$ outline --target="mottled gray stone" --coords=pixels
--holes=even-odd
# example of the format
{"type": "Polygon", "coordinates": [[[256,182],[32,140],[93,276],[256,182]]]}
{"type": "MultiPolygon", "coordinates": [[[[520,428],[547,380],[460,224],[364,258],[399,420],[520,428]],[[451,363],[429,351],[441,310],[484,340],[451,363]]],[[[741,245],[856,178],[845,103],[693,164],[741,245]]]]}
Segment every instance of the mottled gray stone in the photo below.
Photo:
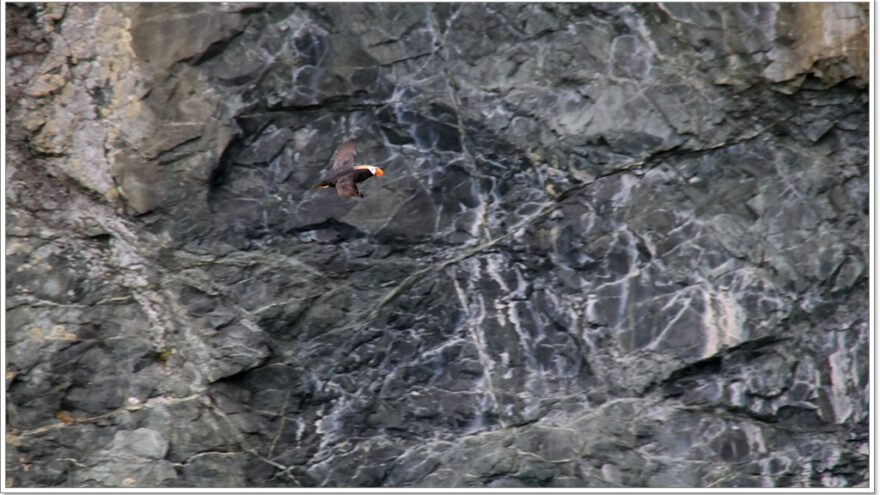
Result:
{"type": "Polygon", "coordinates": [[[201,452],[212,451],[221,451],[229,449],[236,441],[235,431],[231,429],[231,424],[213,412],[202,414],[202,410],[195,401],[190,400],[168,405],[161,404],[138,414],[137,424],[143,427],[159,431],[169,444],[167,455],[168,460],[175,462],[182,462],[201,452]]]}
{"type": "Polygon", "coordinates": [[[153,462],[108,460],[99,464],[88,471],[74,473],[69,482],[77,486],[109,488],[139,486],[157,486],[177,478],[176,471],[169,461],[157,461],[153,462]]]}
{"type": "Polygon", "coordinates": [[[145,428],[141,428],[131,431],[119,431],[115,436],[112,449],[120,454],[129,454],[150,459],[160,459],[164,458],[168,449],[168,441],[164,439],[159,432],[145,428]]]}
{"type": "Polygon", "coordinates": [[[91,4],[7,5],[7,299],[6,330],[7,484],[16,487],[595,487],[853,487],[868,483],[869,203],[867,8],[858,4],[91,4]],[[314,190],[340,141],[357,138],[361,162],[383,167],[387,175],[363,183],[361,200],[341,200],[332,191],[314,190]]]}
{"type": "Polygon", "coordinates": [[[196,455],[189,459],[182,469],[184,480],[195,487],[239,487],[246,486],[245,469],[248,454],[240,453],[219,453],[209,452],[196,455]]]}

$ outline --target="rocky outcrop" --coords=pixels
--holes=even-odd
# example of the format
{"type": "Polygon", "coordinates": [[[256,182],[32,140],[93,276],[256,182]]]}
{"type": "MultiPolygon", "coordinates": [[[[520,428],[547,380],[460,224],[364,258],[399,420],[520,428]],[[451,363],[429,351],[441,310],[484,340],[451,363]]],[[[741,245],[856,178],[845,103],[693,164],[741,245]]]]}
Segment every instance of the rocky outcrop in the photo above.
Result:
{"type": "Polygon", "coordinates": [[[858,4],[7,4],[7,431],[6,486],[23,487],[341,487],[843,487],[867,486],[869,401],[867,6],[858,4]],[[336,145],[357,137],[363,161],[384,167],[387,176],[364,183],[364,200],[344,200],[309,187],[320,178],[336,145]]]}

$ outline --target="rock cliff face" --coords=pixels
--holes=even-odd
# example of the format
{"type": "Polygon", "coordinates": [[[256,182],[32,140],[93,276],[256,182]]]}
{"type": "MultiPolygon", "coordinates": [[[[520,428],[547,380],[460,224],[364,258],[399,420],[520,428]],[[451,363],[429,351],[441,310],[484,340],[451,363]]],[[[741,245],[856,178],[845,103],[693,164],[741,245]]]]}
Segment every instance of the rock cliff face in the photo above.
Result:
{"type": "Polygon", "coordinates": [[[399,487],[842,487],[868,484],[869,317],[867,4],[755,4],[269,4],[7,4],[6,487],[394,486],[399,487]],[[309,189],[323,174],[335,145],[357,137],[363,162],[383,166],[387,176],[363,183],[363,201],[309,189]]]}

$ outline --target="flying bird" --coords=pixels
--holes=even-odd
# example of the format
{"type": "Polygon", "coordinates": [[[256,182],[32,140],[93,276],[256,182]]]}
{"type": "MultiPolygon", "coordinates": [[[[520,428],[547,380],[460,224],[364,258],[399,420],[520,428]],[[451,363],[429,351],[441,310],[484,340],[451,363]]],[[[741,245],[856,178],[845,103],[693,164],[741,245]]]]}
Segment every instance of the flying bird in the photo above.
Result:
{"type": "Polygon", "coordinates": [[[355,165],[355,158],[358,153],[353,139],[345,142],[335,151],[332,164],[331,176],[313,188],[320,189],[335,187],[339,197],[345,198],[350,197],[364,198],[357,188],[357,184],[374,176],[383,177],[384,171],[380,168],[375,166],[362,164],[355,165]]]}

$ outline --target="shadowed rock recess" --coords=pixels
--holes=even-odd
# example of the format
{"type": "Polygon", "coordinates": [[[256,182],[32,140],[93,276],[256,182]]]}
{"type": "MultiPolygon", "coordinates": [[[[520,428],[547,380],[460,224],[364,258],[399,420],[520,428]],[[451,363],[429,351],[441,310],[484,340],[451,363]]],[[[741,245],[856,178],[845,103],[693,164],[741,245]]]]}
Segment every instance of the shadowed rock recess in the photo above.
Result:
{"type": "Polygon", "coordinates": [[[868,4],[91,4],[7,4],[7,73],[6,487],[836,487],[867,486],[869,395],[868,4]],[[361,184],[362,201],[310,188],[324,174],[335,146],[357,137],[363,162],[383,167],[387,175],[361,184]]]}

